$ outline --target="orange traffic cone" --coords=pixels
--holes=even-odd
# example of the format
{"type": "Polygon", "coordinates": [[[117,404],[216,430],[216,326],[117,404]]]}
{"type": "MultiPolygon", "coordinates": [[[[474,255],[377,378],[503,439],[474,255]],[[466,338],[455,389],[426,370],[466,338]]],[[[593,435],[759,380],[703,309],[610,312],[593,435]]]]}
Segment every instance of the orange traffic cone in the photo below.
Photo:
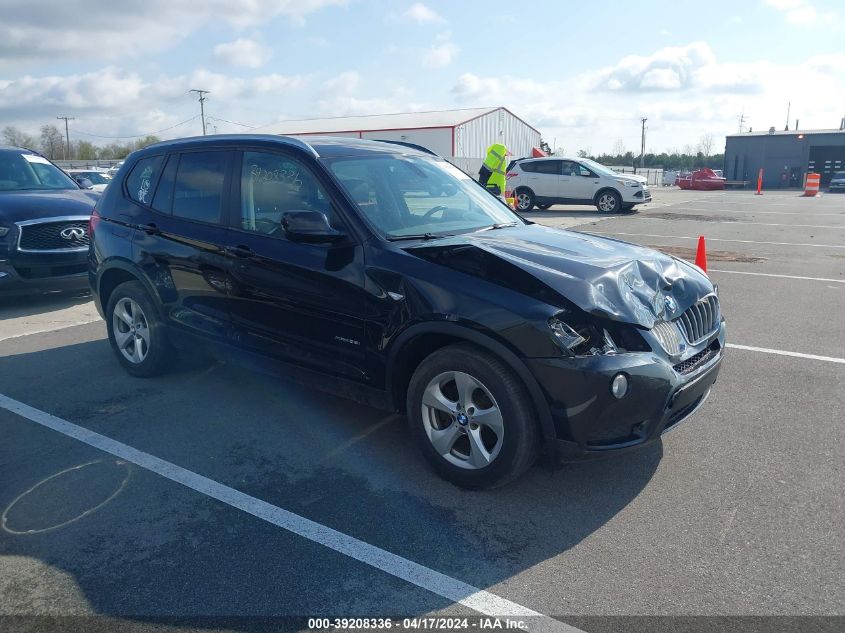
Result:
{"type": "Polygon", "coordinates": [[[705,239],[703,235],[699,237],[698,246],[695,259],[695,265],[702,269],[703,272],[707,272],[706,250],[705,239]]]}

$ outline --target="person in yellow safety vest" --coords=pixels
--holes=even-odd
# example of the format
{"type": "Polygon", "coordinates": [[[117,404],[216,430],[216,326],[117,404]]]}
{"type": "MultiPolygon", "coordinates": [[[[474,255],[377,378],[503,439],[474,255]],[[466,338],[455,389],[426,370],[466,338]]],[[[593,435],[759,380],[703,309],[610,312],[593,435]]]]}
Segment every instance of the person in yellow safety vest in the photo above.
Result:
{"type": "Polygon", "coordinates": [[[503,144],[497,143],[490,146],[487,151],[487,155],[479,172],[479,182],[496,195],[502,195],[505,191],[506,180],[505,169],[507,165],[506,158],[509,154],[506,148],[503,144]]]}

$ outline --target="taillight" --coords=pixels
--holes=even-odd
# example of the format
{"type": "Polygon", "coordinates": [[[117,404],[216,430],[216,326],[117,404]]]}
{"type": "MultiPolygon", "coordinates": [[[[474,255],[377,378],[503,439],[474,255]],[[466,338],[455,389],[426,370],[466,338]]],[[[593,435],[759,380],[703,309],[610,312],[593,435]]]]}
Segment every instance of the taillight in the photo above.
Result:
{"type": "Polygon", "coordinates": [[[95,229],[101,218],[96,208],[94,208],[91,215],[89,219],[88,228],[88,234],[89,240],[93,235],[95,229]]]}
{"type": "Polygon", "coordinates": [[[519,174],[519,172],[510,172],[506,174],[506,178],[510,178],[517,177],[519,174]]]}

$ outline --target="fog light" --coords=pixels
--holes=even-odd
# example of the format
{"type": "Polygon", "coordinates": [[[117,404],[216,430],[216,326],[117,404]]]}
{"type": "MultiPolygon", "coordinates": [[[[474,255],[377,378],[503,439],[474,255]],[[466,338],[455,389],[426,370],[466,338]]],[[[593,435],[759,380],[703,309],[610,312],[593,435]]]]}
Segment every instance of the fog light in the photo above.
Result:
{"type": "Polygon", "coordinates": [[[612,395],[618,399],[624,398],[628,391],[628,380],[625,374],[619,373],[612,379],[610,388],[612,395]]]}

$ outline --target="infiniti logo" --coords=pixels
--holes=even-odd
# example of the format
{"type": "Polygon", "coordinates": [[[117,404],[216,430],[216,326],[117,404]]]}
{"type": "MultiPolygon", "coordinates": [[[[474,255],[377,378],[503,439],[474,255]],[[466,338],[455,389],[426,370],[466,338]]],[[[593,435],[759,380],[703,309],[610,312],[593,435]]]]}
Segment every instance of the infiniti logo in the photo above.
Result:
{"type": "Polygon", "coordinates": [[[61,231],[60,234],[61,237],[66,240],[78,240],[82,239],[85,235],[85,231],[83,228],[75,227],[68,227],[61,231]]]}

